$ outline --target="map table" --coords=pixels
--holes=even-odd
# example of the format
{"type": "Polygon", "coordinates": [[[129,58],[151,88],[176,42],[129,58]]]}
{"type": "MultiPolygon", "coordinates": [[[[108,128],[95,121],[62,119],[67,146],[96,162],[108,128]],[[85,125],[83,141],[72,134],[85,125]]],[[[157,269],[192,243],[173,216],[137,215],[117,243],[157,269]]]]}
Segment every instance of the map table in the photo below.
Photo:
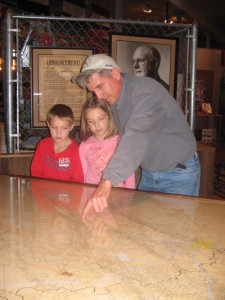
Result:
{"type": "Polygon", "coordinates": [[[108,209],[101,213],[89,212],[86,219],[82,219],[82,214],[89,195],[94,191],[95,186],[23,177],[0,175],[0,299],[51,300],[70,300],[74,299],[107,300],[127,299],[132,300],[177,300],[225,299],[225,201],[146,192],[117,188],[113,189],[108,209]]]}

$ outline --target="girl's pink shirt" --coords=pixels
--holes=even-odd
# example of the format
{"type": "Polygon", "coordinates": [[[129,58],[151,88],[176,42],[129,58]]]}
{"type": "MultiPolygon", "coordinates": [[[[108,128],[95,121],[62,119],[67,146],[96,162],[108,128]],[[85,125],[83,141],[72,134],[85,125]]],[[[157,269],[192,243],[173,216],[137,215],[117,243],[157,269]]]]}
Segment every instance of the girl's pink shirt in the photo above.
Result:
{"type": "MultiPolygon", "coordinates": [[[[92,136],[85,141],[80,144],[79,148],[79,152],[82,166],[84,175],[84,182],[92,184],[98,184],[102,177],[103,171],[113,155],[118,145],[120,139],[118,135],[114,136],[105,140],[97,140],[92,136]]],[[[133,173],[127,180],[118,184],[118,187],[130,188],[133,189],[135,188],[135,177],[133,173]]]]}

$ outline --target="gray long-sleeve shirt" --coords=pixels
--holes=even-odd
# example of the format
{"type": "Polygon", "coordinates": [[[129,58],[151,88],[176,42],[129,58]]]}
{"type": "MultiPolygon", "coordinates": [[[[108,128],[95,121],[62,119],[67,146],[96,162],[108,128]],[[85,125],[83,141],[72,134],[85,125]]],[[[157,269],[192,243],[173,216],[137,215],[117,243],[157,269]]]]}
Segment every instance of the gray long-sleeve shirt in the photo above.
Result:
{"type": "Polygon", "coordinates": [[[108,179],[112,182],[113,186],[126,179],[140,166],[147,171],[163,172],[175,167],[178,163],[182,164],[191,159],[197,148],[196,141],[194,136],[186,120],[182,111],[175,100],[164,87],[155,80],[148,77],[136,77],[125,74],[123,89],[120,98],[115,105],[111,107],[119,132],[122,138],[114,155],[107,166],[104,171],[103,178],[108,179]]]}

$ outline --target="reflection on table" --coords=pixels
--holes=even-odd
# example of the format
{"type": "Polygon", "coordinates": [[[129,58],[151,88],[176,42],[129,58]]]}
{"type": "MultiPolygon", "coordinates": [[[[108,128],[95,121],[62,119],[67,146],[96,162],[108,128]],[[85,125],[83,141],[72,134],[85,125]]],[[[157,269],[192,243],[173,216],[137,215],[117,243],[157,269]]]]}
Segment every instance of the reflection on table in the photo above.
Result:
{"type": "Polygon", "coordinates": [[[90,212],[86,219],[82,219],[82,214],[89,195],[94,191],[94,186],[37,179],[0,175],[0,211],[1,233],[0,246],[1,278],[0,299],[40,299],[45,300],[100,299],[138,299],[225,299],[225,273],[224,269],[225,259],[225,209],[224,202],[180,196],[143,192],[117,188],[113,190],[108,209],[101,213],[90,212]]]}

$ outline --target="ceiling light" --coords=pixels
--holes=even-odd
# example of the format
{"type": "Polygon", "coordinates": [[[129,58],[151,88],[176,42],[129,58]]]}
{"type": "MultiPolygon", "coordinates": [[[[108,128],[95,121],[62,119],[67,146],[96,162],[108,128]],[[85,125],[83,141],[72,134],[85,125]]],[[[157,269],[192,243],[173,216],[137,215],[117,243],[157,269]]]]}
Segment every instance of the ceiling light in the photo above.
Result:
{"type": "Polygon", "coordinates": [[[150,8],[149,4],[146,4],[144,9],[143,10],[144,13],[148,13],[148,14],[152,12],[152,10],[150,8]]]}

